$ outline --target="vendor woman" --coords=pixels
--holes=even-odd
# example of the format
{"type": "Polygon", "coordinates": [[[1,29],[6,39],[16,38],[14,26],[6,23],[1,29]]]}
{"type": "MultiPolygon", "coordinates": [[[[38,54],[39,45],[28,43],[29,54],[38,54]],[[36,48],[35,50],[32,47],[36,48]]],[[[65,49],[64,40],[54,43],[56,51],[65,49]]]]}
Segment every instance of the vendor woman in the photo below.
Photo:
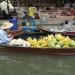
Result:
{"type": "Polygon", "coordinates": [[[3,43],[4,43],[8,42],[12,40],[12,38],[10,34],[8,35],[6,31],[4,30],[7,30],[13,26],[14,25],[8,22],[5,22],[0,28],[0,44],[3,43]]]}

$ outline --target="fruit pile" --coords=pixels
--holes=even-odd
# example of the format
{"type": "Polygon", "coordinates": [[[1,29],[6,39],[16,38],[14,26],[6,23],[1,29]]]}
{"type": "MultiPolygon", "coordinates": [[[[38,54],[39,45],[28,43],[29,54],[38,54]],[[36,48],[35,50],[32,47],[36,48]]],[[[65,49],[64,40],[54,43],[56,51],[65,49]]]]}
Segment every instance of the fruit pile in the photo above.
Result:
{"type": "Polygon", "coordinates": [[[28,42],[20,38],[16,39],[14,39],[9,42],[8,45],[11,46],[15,46],[18,47],[16,46],[25,47],[31,47],[31,44],[28,42]]]}
{"type": "Polygon", "coordinates": [[[39,39],[33,38],[33,39],[30,37],[27,38],[27,43],[28,41],[31,45],[31,47],[35,47],[44,48],[57,48],[70,47],[75,47],[75,41],[71,39],[67,36],[63,36],[60,34],[55,34],[55,37],[52,33],[51,35],[49,35],[45,37],[43,37],[39,39]]]}

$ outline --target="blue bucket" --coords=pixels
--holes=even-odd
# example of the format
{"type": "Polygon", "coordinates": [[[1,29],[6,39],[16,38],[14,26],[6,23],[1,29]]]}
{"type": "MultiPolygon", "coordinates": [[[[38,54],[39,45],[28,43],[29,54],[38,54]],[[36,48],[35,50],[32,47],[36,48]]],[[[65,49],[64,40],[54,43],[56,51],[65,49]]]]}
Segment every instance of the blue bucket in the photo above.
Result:
{"type": "Polygon", "coordinates": [[[9,29],[12,30],[18,30],[18,28],[17,24],[18,20],[15,18],[11,19],[9,19],[9,22],[13,24],[13,26],[9,29]]]}

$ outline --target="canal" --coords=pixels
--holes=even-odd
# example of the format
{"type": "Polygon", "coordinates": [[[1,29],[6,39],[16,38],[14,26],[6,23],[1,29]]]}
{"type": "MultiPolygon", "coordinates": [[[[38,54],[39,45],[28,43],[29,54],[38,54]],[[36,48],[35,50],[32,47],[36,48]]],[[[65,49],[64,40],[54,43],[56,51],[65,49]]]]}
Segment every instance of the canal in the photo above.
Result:
{"type": "Polygon", "coordinates": [[[27,54],[9,53],[0,52],[0,75],[75,75],[75,56],[58,56],[44,55],[37,55],[27,54]]]}

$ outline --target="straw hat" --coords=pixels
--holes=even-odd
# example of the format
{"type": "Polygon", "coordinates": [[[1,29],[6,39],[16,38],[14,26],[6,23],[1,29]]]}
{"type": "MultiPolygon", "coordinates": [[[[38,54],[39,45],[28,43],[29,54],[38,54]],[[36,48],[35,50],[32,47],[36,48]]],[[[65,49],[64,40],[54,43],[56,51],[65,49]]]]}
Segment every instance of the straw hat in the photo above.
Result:
{"type": "Polygon", "coordinates": [[[8,22],[4,22],[2,26],[0,28],[3,29],[8,29],[12,27],[14,25],[12,23],[8,22]]]}

